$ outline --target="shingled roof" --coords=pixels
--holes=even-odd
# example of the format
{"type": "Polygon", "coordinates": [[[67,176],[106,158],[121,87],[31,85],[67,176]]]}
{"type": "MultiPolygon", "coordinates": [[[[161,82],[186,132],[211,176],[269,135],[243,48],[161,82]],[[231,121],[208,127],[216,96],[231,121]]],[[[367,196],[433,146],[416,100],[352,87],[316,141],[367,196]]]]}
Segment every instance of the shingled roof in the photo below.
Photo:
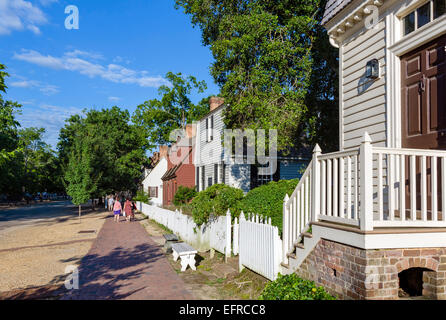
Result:
{"type": "Polygon", "coordinates": [[[324,16],[321,23],[323,25],[327,23],[330,20],[338,13],[350,3],[354,0],[328,0],[325,10],[324,16]]]}

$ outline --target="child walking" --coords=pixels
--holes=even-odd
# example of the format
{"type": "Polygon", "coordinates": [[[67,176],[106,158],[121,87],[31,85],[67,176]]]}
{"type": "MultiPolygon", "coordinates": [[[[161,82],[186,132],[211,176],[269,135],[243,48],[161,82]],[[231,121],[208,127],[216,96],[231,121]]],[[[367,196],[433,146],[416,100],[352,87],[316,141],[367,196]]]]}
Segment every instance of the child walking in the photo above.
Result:
{"type": "Polygon", "coordinates": [[[118,202],[116,197],[113,208],[114,214],[114,221],[119,222],[120,218],[120,216],[122,208],[120,201],[119,200],[118,202]]]}

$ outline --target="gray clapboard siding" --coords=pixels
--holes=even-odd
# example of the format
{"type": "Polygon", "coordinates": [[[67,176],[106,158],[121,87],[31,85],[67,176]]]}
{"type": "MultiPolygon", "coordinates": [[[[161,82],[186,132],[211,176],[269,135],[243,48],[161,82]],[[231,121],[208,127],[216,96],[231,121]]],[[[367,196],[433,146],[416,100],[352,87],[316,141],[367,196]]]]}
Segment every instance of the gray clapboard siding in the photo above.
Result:
{"type": "Polygon", "coordinates": [[[369,30],[365,29],[359,34],[353,37],[343,44],[341,60],[342,72],[342,126],[343,148],[347,149],[359,147],[365,130],[369,133],[375,146],[386,146],[387,134],[386,94],[385,57],[386,53],[385,22],[381,21],[375,28],[369,30]],[[381,71],[381,78],[371,81],[365,78],[366,66],[367,62],[375,58],[380,61],[381,71]]]}

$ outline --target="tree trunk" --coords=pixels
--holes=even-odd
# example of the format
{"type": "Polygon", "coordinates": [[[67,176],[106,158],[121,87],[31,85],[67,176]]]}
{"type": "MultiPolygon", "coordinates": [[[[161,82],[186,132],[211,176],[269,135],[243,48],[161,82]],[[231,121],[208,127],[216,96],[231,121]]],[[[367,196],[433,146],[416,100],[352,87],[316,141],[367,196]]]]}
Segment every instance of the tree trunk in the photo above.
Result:
{"type": "Polygon", "coordinates": [[[79,223],[81,220],[81,205],[79,205],[79,223]]]}

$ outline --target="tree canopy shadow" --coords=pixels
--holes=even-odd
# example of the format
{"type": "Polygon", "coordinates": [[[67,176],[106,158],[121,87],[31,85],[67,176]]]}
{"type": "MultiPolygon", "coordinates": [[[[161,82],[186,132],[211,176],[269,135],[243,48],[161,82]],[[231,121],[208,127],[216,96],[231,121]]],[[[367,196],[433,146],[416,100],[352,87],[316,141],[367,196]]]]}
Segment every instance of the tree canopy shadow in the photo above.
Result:
{"type": "MultiPolygon", "coordinates": [[[[79,278],[79,289],[66,290],[62,300],[117,300],[124,299],[139,291],[145,289],[144,283],[132,280],[137,279],[145,274],[150,272],[150,264],[162,258],[163,254],[158,248],[147,244],[142,244],[130,249],[126,249],[119,247],[114,249],[110,254],[106,255],[89,254],[82,259],[78,270],[79,278]],[[134,287],[137,282],[139,287],[134,287]]],[[[54,280],[60,281],[59,278],[54,280]]]]}

